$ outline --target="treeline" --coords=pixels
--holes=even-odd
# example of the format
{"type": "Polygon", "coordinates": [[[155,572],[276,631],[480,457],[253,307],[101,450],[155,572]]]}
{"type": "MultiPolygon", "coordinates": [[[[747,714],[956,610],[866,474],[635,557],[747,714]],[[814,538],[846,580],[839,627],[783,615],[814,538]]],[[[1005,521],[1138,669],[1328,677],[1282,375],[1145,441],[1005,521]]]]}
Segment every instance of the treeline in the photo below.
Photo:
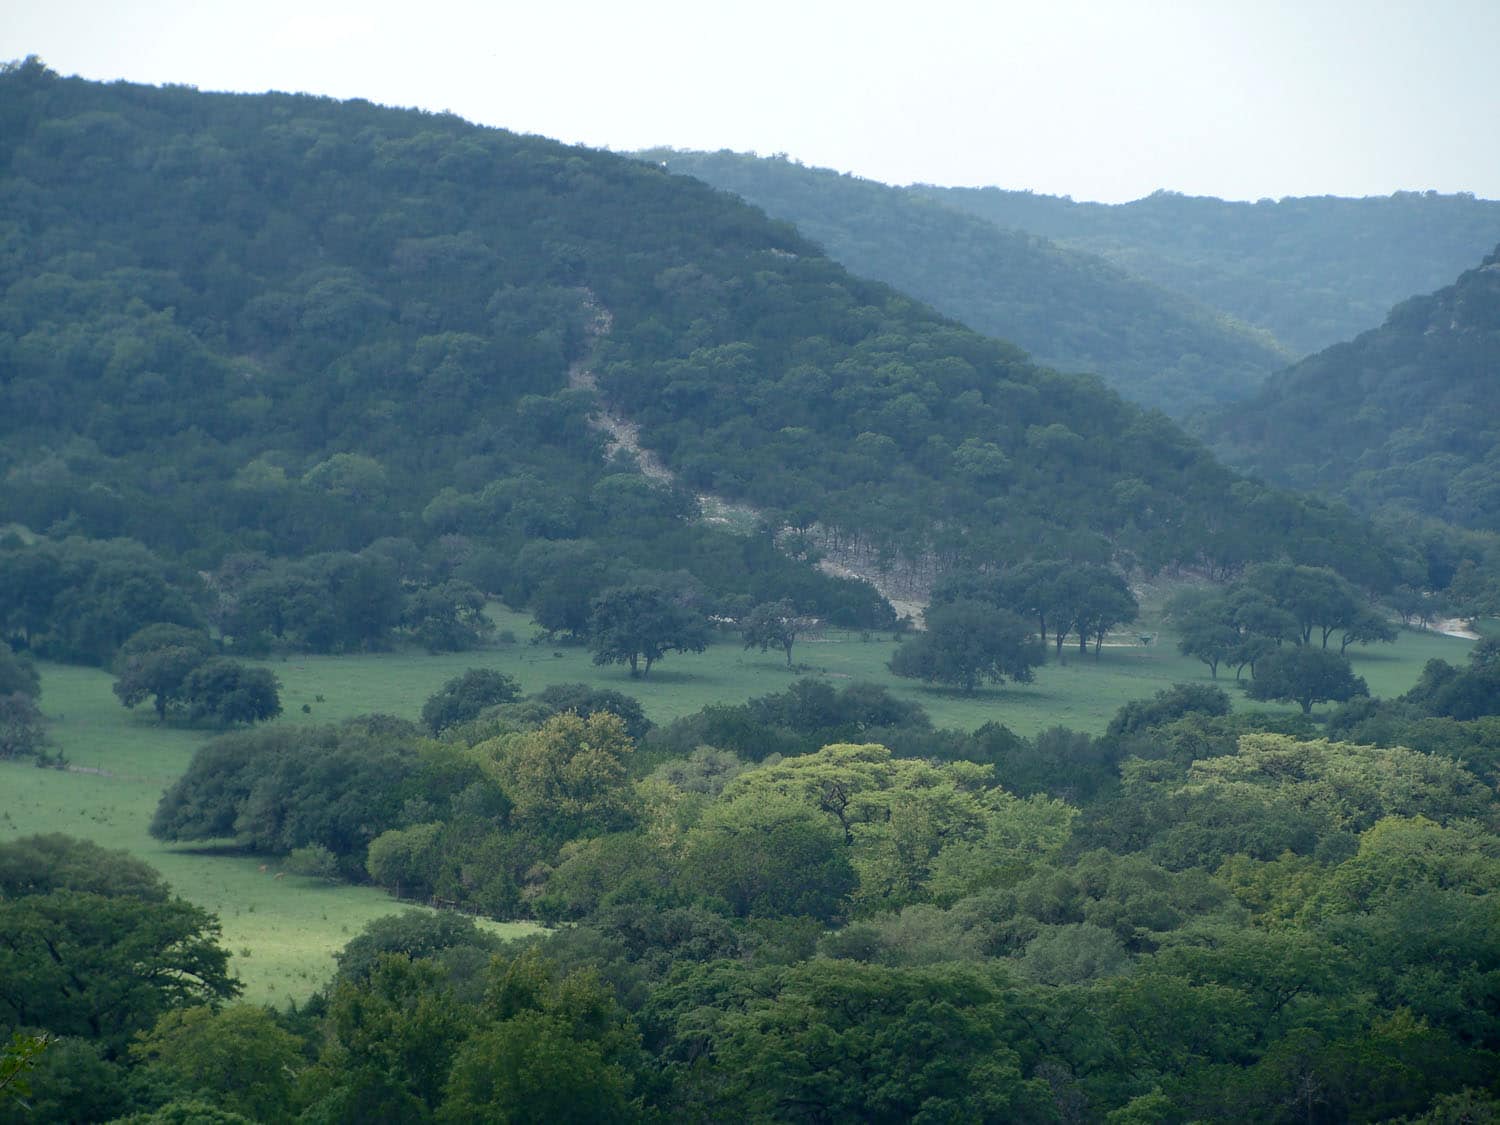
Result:
{"type": "MultiPolygon", "coordinates": [[[[994,725],[971,734],[933,730],[919,710],[869,686],[799,682],[786,692],[650,728],[625,698],[576,686],[525,699],[495,675],[462,677],[434,698],[426,728],[375,717],[332,728],[237,733],[212,742],[163,801],[152,831],[171,839],[230,837],[266,854],[302,853],[295,869],[317,870],[315,849],[401,893],[568,924],[509,949],[453,915],[413,913],[376,923],[341,954],[339,976],[306,1008],[286,1014],[211,1005],[232,989],[142,995],[99,1034],[86,1029],[87,994],[44,1012],[28,986],[0,990],[10,1023],[60,1035],[31,1072],[34,1099],[82,1121],[79,1074],[146,1114],[204,1095],[253,1118],[318,1120],[588,1117],[592,1120],[862,1120],[1443,1121],[1496,1109],[1500,888],[1492,721],[1420,714],[1455,677],[1493,675],[1491,644],[1464,671],[1433,668],[1419,691],[1393,705],[1354,702],[1325,731],[1339,737],[1364,723],[1425,736],[1433,752],[1329,740],[1304,720],[1234,713],[1216,686],[1177,687],[1124,707],[1098,739],[1059,729],[1026,740],[994,725]],[[230,1065],[239,1055],[273,1061],[250,1072],[230,1065]]],[[[81,924],[61,906],[106,864],[62,842],[21,841],[0,854],[0,933],[62,932],[81,924]]],[[[30,937],[0,947],[14,983],[45,950],[30,937]]]]}

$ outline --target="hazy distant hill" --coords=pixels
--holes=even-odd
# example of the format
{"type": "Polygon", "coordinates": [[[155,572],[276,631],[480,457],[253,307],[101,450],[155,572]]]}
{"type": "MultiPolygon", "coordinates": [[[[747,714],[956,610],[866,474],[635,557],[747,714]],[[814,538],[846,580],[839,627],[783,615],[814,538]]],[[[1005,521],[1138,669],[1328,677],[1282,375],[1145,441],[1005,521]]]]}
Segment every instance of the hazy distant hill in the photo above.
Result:
{"type": "Polygon", "coordinates": [[[601,455],[602,442],[586,423],[594,393],[569,375],[591,366],[601,392],[691,491],[712,491],[889,551],[995,562],[1038,554],[1224,566],[1278,554],[1329,562],[1366,534],[1341,512],[1243,485],[1175,425],[1126,403],[1091,377],[1059,375],[826,258],[789,226],[699,182],[630,159],[471,125],[453,117],[296,95],[237,96],[62,79],[30,63],[0,75],[0,518],[60,534],[131,535],[207,568],[242,550],[289,557],[392,540],[403,558],[489,557],[482,582],[504,582],[538,541],[590,542],[604,557],[693,573],[760,597],[788,578],[745,546],[682,530],[693,499],[653,487],[601,455]]]}
{"type": "Polygon", "coordinates": [[[738,195],[797,227],[854,272],[882,280],[929,303],[981,332],[1017,343],[1042,363],[1061,369],[1094,371],[1127,397],[1181,417],[1204,405],[1239,399],[1294,357],[1263,332],[1254,331],[1183,296],[1135,278],[1096,255],[1063,249],[1043,238],[1007,230],[909,191],[787,161],[736,154],[653,150],[638,155],[738,195]]]}
{"type": "Polygon", "coordinates": [[[1270,381],[1255,398],[1214,420],[1218,446],[1229,459],[1282,484],[1340,494],[1368,510],[1392,504],[1475,528],[1500,531],[1500,253],[1499,249],[1451,285],[1432,294],[1406,300],[1391,311],[1381,327],[1311,357],[1270,381]]]}
{"type": "Polygon", "coordinates": [[[1445,285],[1500,239],[1500,202],[1459,195],[1408,192],[1361,199],[1313,197],[1244,203],[1161,192],[1127,204],[1107,205],[1016,191],[920,187],[918,191],[1006,228],[1026,231],[1106,258],[1132,273],[1194,298],[1268,332],[1302,356],[1377,326],[1389,308],[1406,297],[1445,285]]]}

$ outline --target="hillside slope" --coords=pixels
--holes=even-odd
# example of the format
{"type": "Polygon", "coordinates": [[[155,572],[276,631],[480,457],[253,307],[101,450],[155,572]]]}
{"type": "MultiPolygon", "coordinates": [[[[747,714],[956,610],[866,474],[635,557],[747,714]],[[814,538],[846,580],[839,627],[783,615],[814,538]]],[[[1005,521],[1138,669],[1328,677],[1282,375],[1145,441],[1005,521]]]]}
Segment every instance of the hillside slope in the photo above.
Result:
{"type": "Polygon", "coordinates": [[[1253,331],[1190,299],[1134,277],[1096,255],[1066,250],[1038,236],[1007,230],[907,190],[774,158],[763,159],[742,154],[649,150],[639,157],[737,194],[778,219],[789,221],[852,271],[887,282],[985,334],[1012,341],[1027,350],[1038,362],[1063,370],[1096,372],[1125,397],[1181,418],[1204,406],[1239,399],[1294,357],[1263,332],[1253,331]]]}
{"type": "Polygon", "coordinates": [[[1337,494],[1368,510],[1395,506],[1477,529],[1500,531],[1500,250],[1496,251],[1450,286],[1396,305],[1381,327],[1311,357],[1271,380],[1253,400],[1214,420],[1210,428],[1219,449],[1229,460],[1283,484],[1337,494]]]}
{"type": "Polygon", "coordinates": [[[1500,239],[1500,202],[1463,195],[1406,192],[1371,198],[1306,197],[1245,203],[1159,192],[1126,204],[1108,205],[999,189],[921,188],[917,191],[1005,228],[1026,231],[1105,258],[1133,274],[1194,298],[1271,334],[1298,355],[1307,355],[1377,326],[1396,302],[1443,286],[1500,239]]]}
{"type": "MultiPolygon", "coordinates": [[[[590,389],[569,387],[569,367],[587,357],[600,393],[687,488],[748,502],[782,522],[891,554],[990,563],[1039,555],[1219,567],[1285,554],[1310,562],[1333,562],[1370,537],[1347,513],[1240,482],[1164,416],[1142,413],[1090,377],[1060,375],[828,260],[789,226],[694,180],[617,156],[474,126],[452,117],[291,95],[236,96],[63,79],[29,63],[0,77],[0,287],[0,518],[57,534],[130,535],[206,569],[238,551],[294,556],[395,540],[403,556],[488,558],[474,580],[503,586],[538,542],[586,543],[600,557],[692,573],[760,598],[793,578],[770,563],[766,543],[686,531],[693,497],[650,484],[628,460],[605,461],[590,389]],[[588,329],[607,313],[608,333],[588,329]]],[[[1389,552],[1371,543],[1372,582],[1388,570],[1389,552]]]]}

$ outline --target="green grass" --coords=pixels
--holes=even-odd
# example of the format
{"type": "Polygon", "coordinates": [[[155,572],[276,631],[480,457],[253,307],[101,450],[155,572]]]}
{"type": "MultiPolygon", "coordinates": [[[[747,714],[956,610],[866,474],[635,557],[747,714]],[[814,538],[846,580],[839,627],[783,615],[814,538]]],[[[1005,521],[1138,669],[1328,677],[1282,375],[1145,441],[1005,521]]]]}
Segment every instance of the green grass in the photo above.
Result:
{"type": "MultiPolygon", "coordinates": [[[[662,723],[717,702],[736,702],[779,691],[800,675],[819,676],[836,686],[861,679],[882,683],[899,697],[921,703],[937,725],[969,729],[996,720],[1027,736],[1058,724],[1098,734],[1120,706],[1177,682],[1210,683],[1208,667],[1177,652],[1175,640],[1148,603],[1140,629],[1111,638],[1100,657],[1080,656],[1075,645],[1066,647],[1062,661],[1038,668],[1034,684],[983,688],[970,696],[896,678],[885,667],[896,647],[889,633],[867,634],[837,630],[799,639],[792,652],[796,668],[788,670],[780,654],[744,650],[733,636],[725,636],[700,655],[668,655],[644,678],[632,680],[623,666],[595,666],[585,647],[526,643],[535,630],[528,618],[492,606],[499,624],[522,640],[469,653],[433,655],[416,652],[336,657],[301,657],[267,663],[283,681],[284,721],[329,721],[379,711],[416,718],[425,699],[445,681],[471,667],[489,667],[513,675],[527,693],[567,681],[617,689],[639,699],[651,720],[662,723]],[[1139,633],[1156,634],[1149,647],[1139,644],[1139,633]]],[[[1470,641],[1403,630],[1395,644],[1350,649],[1351,660],[1376,695],[1398,695],[1415,683],[1426,660],[1437,657],[1461,664],[1471,646],[1470,641]]],[[[1234,689],[1234,674],[1221,668],[1220,682],[1239,706],[1249,702],[1234,689]]]]}
{"type": "MultiPolygon", "coordinates": [[[[522,640],[467,654],[430,655],[416,651],[344,657],[305,656],[266,662],[282,680],[283,723],[328,722],[376,711],[416,718],[425,699],[446,680],[472,666],[491,667],[514,675],[528,693],[558,682],[581,681],[635,695],[655,722],[668,721],[714,702],[736,702],[784,689],[797,675],[819,675],[835,686],[863,679],[885,684],[899,697],[921,703],[937,725],[970,729],[994,720],[1026,735],[1057,725],[1098,733],[1120,706],[1175,682],[1210,683],[1206,666],[1180,655],[1148,603],[1140,631],[1158,634],[1150,647],[1137,644],[1137,632],[1120,635],[1098,660],[1069,649],[1063,661],[1038,669],[1035,684],[982,689],[971,697],[897,679],[885,668],[895,646],[890,636],[837,631],[798,640],[790,672],[778,654],[747,651],[729,637],[699,655],[671,655],[645,679],[632,680],[622,666],[596,667],[585,648],[526,643],[534,629],[528,618],[496,608],[497,623],[522,640]]],[[[276,874],[276,864],[226,852],[165,845],[148,837],[147,826],[161,791],[184,770],[206,733],[157,724],[148,706],[131,713],[118,706],[105,671],[43,664],[43,703],[55,738],[76,770],[65,773],[0,762],[0,838],[59,830],[129,851],[157,867],[180,895],[219,914],[235,968],[252,1000],[277,1003],[304,999],[331,975],[331,955],[370,920],[403,908],[380,891],[276,874]]],[[[1397,643],[1351,651],[1355,666],[1377,696],[1399,695],[1414,683],[1428,658],[1462,663],[1472,642],[1403,630],[1397,643]]],[[[1246,704],[1228,673],[1220,677],[1238,707],[1246,704]]]]}
{"type": "MultiPolygon", "coordinates": [[[[277,865],[256,858],[161,843],[148,836],[147,827],[162,789],[184,770],[205,733],[157,725],[148,708],[133,714],[120,707],[110,689],[112,678],[101,670],[43,664],[44,710],[50,718],[49,730],[75,769],[68,772],[40,769],[17,763],[0,763],[0,839],[46,832],[64,832],[132,853],[158,869],[179,895],[218,914],[223,927],[223,945],[232,952],[231,968],[245,986],[247,1000],[278,1004],[304,1000],[331,977],[334,954],[370,920],[405,908],[376,888],[339,885],[288,875],[276,879],[277,865]]],[[[520,933],[533,926],[496,927],[502,932],[520,933]]]]}

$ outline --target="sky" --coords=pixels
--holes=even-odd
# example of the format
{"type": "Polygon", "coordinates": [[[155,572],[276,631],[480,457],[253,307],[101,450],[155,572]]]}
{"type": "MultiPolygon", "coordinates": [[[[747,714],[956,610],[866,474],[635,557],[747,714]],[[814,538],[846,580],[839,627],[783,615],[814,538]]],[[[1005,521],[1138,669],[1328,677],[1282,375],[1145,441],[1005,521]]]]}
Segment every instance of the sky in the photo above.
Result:
{"type": "Polygon", "coordinates": [[[1311,195],[1382,195],[1399,190],[1465,191],[1500,199],[1500,0],[990,0],[821,0],[549,0],[453,0],[330,2],[310,0],[0,0],[0,60],[36,54],[59,74],[234,91],[283,90],[450,111],[472,121],[619,151],[659,146],[775,154],[884,182],[1005,187],[1120,203],[1162,189],[1238,200],[1311,195]]]}

